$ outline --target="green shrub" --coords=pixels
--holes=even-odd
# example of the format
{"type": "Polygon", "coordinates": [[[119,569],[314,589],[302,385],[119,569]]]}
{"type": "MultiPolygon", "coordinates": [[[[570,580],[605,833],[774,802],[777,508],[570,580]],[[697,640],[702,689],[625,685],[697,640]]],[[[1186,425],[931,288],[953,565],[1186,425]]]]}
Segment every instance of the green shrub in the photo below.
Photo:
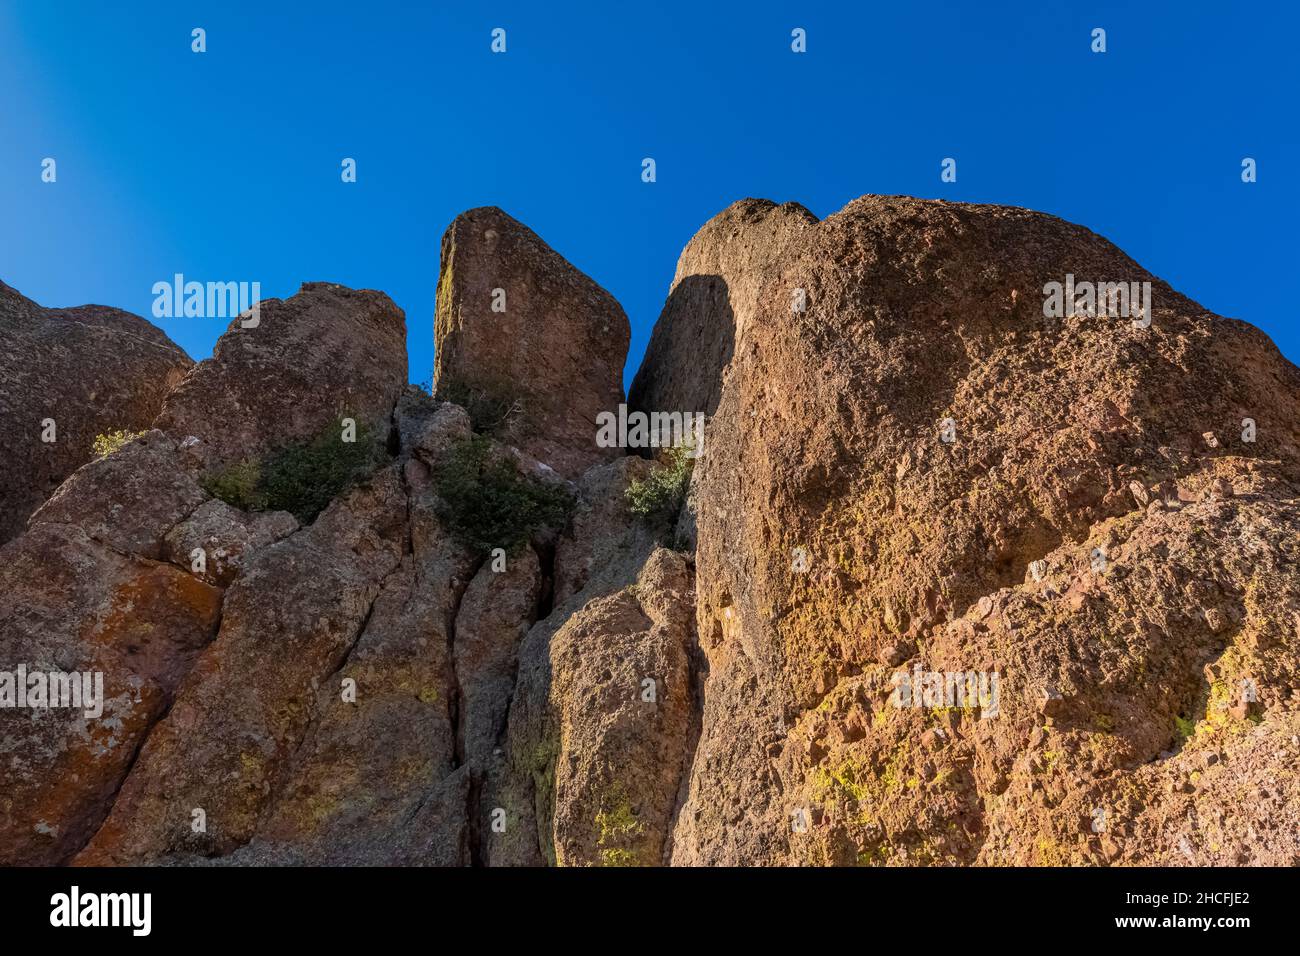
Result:
{"type": "Polygon", "coordinates": [[[259,490],[261,473],[261,469],[257,460],[245,459],[203,477],[201,484],[207,493],[237,508],[248,511],[264,510],[266,506],[265,495],[259,490]]]}
{"type": "Polygon", "coordinates": [[[625,497],[632,512],[653,521],[671,521],[680,510],[686,496],[694,463],[687,446],[675,446],[664,451],[661,460],[647,478],[634,480],[626,490],[625,497]]]}
{"type": "Polygon", "coordinates": [[[96,458],[103,458],[115,452],[129,442],[144,434],[144,432],[130,432],[123,430],[113,430],[95,437],[92,448],[96,458]]]}
{"type": "Polygon", "coordinates": [[[473,435],[454,444],[434,474],[434,485],[440,499],[439,515],[456,537],[471,548],[483,553],[499,547],[511,552],[528,540],[535,531],[563,524],[572,505],[571,497],[564,489],[522,475],[510,460],[493,452],[492,442],[485,437],[473,435]]]}
{"type": "Polygon", "coordinates": [[[307,445],[291,446],[271,456],[263,463],[260,486],[266,495],[266,509],[288,511],[304,523],[310,522],[339,494],[373,472],[379,461],[379,452],[367,426],[358,423],[355,441],[350,443],[341,441],[341,425],[328,429],[307,445]]]}
{"type": "Polygon", "coordinates": [[[322,431],[312,442],[288,446],[259,461],[246,459],[204,477],[203,486],[208,493],[236,507],[246,510],[288,511],[304,524],[310,523],[340,494],[373,472],[381,460],[381,452],[368,427],[358,423],[354,442],[342,442],[342,420],[322,431]]]}
{"type": "Polygon", "coordinates": [[[508,397],[510,390],[503,384],[491,387],[480,384],[471,385],[463,382],[451,382],[440,385],[437,395],[438,399],[453,403],[465,409],[469,416],[472,428],[475,433],[486,435],[498,435],[504,432],[522,412],[522,403],[519,399],[508,397]]]}

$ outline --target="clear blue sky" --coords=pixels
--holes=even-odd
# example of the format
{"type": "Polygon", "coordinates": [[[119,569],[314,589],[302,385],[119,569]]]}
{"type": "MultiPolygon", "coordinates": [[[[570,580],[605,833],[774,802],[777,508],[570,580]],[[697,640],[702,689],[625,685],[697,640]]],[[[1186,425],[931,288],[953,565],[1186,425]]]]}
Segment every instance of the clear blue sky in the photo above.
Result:
{"type": "MultiPolygon", "coordinates": [[[[800,201],[822,217],[863,193],[894,193],[1031,206],[1089,226],[1209,309],[1262,326],[1293,361],[1300,359],[1295,290],[1300,229],[1297,41],[1297,3],[1116,2],[662,3],[590,3],[319,2],[296,14],[275,2],[4,2],[0,7],[0,278],[45,305],[105,303],[149,316],[152,284],[180,272],[199,280],[259,280],[265,296],[288,296],[309,279],[384,290],[407,312],[413,381],[429,376],[439,236],[459,210],[494,203],[521,220],[620,299],[634,327],[628,378],[637,366],[684,243],[712,214],[745,195],[800,201]],[[1243,185],[1239,166],[1246,155],[1258,160],[1259,182],[1243,185]],[[958,159],[958,183],[940,183],[940,160],[958,159]],[[1107,29],[1108,53],[1090,53],[1090,30],[1107,29]],[[358,159],[358,183],[341,183],[340,160],[358,159]],[[489,52],[492,28],[507,29],[507,54],[489,52]],[[190,30],[207,30],[208,53],[192,54],[190,30]],[[807,29],[808,53],[789,51],[794,27],[807,29]],[[58,183],[40,182],[40,162],[57,159],[58,183]],[[641,159],[656,158],[658,182],[641,182],[641,159]]],[[[225,320],[181,318],[159,322],[195,358],[208,356],[225,320]]]]}

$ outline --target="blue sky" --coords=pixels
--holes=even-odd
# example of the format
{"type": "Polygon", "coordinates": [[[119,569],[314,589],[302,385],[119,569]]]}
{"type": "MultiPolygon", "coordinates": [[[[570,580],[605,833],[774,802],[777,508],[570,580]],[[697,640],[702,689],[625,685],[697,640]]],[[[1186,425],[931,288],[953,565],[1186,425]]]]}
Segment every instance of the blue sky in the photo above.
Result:
{"type": "MultiPolygon", "coordinates": [[[[412,380],[429,377],[439,236],[458,211],[494,203],[521,220],[620,299],[632,323],[629,381],[662,305],[681,247],[708,217],[745,195],[801,202],[822,217],[863,193],[890,193],[1029,206],[1087,225],[1211,310],[1263,327],[1293,361],[1300,360],[1295,297],[1300,210],[1296,4],[1018,2],[565,3],[319,2],[299,14],[269,2],[6,2],[0,12],[0,278],[45,305],[108,304],[149,316],[153,284],[180,271],[193,280],[260,280],[264,296],[289,296],[306,280],[382,289],[407,311],[412,380]],[[47,155],[58,161],[58,182],[41,183],[39,164],[47,155]],[[341,158],[357,158],[358,182],[341,183],[341,158]],[[940,182],[940,160],[957,158],[958,182],[940,182]],[[1241,183],[1241,159],[1258,160],[1259,182],[1241,183]],[[1092,28],[1107,29],[1107,54],[1090,53],[1092,28]],[[190,30],[207,29],[208,53],[192,54],[190,30]],[[507,54],[489,51],[494,27],[507,29],[507,54]],[[791,53],[790,31],[807,30],[808,53],[791,53]],[[641,182],[641,159],[657,161],[658,182],[641,182]]],[[[225,320],[183,318],[158,321],[195,358],[208,356],[225,320]]]]}

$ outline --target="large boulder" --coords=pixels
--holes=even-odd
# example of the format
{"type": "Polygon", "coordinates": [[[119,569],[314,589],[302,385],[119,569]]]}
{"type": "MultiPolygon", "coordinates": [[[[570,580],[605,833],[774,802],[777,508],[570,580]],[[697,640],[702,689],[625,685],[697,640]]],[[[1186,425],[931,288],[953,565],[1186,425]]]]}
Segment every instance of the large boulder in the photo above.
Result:
{"type": "Polygon", "coordinates": [[[481,856],[490,865],[657,865],[665,862],[664,851],[696,726],[696,700],[693,572],[688,558],[659,547],[659,531],[630,509],[626,494],[633,482],[645,480],[654,465],[635,456],[592,467],[577,483],[577,499],[567,527],[555,543],[549,612],[530,629],[520,644],[503,758],[491,767],[483,789],[482,807],[499,815],[502,826],[482,831],[481,856]]]}
{"type": "Polygon", "coordinates": [[[612,296],[553,250],[531,230],[495,207],[484,207],[460,214],[443,235],[435,327],[435,393],[441,398],[469,407],[479,428],[492,429],[500,439],[572,480],[592,465],[624,453],[621,449],[597,447],[597,415],[616,411],[623,399],[622,376],[630,335],[627,317],[612,296]]]}
{"type": "Polygon", "coordinates": [[[728,207],[704,225],[681,252],[665,306],[653,330],[646,353],[629,392],[629,406],[638,411],[699,412],[712,416],[721,397],[722,370],[731,362],[740,325],[750,315],[771,264],[818,219],[797,202],[778,205],[767,200],[745,199],[728,207]]]}
{"type": "MultiPolygon", "coordinates": [[[[531,820],[542,859],[560,866],[656,866],[666,863],[672,824],[693,738],[695,685],[692,673],[694,595],[692,570],[683,555],[661,548],[652,553],[633,582],[615,592],[587,600],[570,613],[555,616],[531,632],[523,651],[510,728],[511,759],[515,773],[531,788],[532,804],[519,807],[531,820]]],[[[494,862],[539,862],[504,840],[495,848],[494,862]]]]}
{"type": "Polygon", "coordinates": [[[95,437],[117,431],[134,432],[147,429],[158,413],[165,395],[194,363],[163,332],[140,317],[113,308],[92,305],[61,309],[43,308],[0,281],[0,337],[4,343],[4,360],[0,365],[0,443],[6,451],[0,458],[0,544],[21,532],[28,518],[73,471],[93,458],[95,437]],[[53,441],[42,440],[50,436],[45,421],[53,420],[53,441]]]}
{"type": "Polygon", "coordinates": [[[245,319],[235,319],[216,345],[212,357],[196,365],[167,397],[155,425],[180,440],[198,438],[195,451],[209,467],[260,457],[287,445],[310,442],[345,417],[352,418],[381,441],[388,437],[392,411],[407,382],[404,313],[383,293],[326,283],[305,283],[292,298],[262,300],[256,326],[244,327],[245,319]]]}
{"type": "MultiPolygon", "coordinates": [[[[701,737],[672,848],[674,863],[1067,862],[1101,840],[1075,807],[1015,789],[1031,738],[1044,750],[1033,759],[1075,792],[1137,780],[1136,764],[1177,748],[1180,721],[1195,723],[1216,691],[1202,670],[1257,631],[1267,634],[1268,651],[1232,661],[1262,688],[1258,704],[1264,723],[1286,726],[1296,656],[1294,548],[1268,529],[1295,528],[1297,477],[1300,476],[1300,374],[1260,331],[1208,313],[1084,228],[1023,209],[868,196],[803,228],[714,318],[735,323],[731,362],[721,369],[717,409],[696,470],[698,627],[708,674],[701,737]],[[888,703],[897,673],[1001,675],[1001,707],[895,708],[888,703]],[[1204,487],[1260,487],[1264,502],[1189,528],[1210,546],[1186,566],[1169,564],[1183,535],[1150,503],[1197,498],[1204,487]],[[1051,319],[1044,314],[1045,284],[1067,281],[1151,282],[1152,309],[1143,317],[1090,314],[1082,302],[1051,319]],[[1088,596],[1054,597],[1007,629],[996,609],[1059,561],[1084,563],[1088,596]],[[1148,541],[1129,558],[1106,535],[1148,541]],[[1266,592],[1254,620],[1243,610],[1266,592]]],[[[1284,859],[1294,842],[1279,827],[1257,829],[1256,859],[1284,859]]],[[[735,229],[729,242],[770,244],[769,233],[756,225],[735,229]]],[[[1171,860],[1168,852],[1127,844],[1128,860],[1171,860]]],[[[683,375],[658,369],[643,372],[644,381],[681,381],[683,375]]],[[[1126,835],[1143,829],[1131,820],[1111,854],[1124,857],[1126,835]]]]}

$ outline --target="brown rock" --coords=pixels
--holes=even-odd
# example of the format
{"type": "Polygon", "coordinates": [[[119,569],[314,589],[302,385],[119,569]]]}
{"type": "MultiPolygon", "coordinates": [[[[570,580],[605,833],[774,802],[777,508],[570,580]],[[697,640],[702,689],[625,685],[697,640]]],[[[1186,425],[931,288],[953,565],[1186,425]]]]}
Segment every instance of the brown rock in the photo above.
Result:
{"type": "Polygon", "coordinates": [[[245,329],[237,318],[216,345],[212,357],[196,365],[167,397],[155,426],[181,441],[191,437],[200,439],[193,451],[209,466],[262,457],[265,452],[314,439],[345,416],[369,427],[380,442],[388,436],[391,414],[407,380],[404,313],[383,293],[324,283],[305,283],[297,295],[285,300],[271,299],[262,301],[258,326],[245,329]]]}
{"type": "Polygon", "coordinates": [[[565,477],[575,479],[592,464],[625,454],[623,450],[596,446],[596,417],[603,411],[615,412],[623,399],[622,376],[630,332],[624,311],[606,291],[567,262],[526,227],[495,207],[484,207],[458,215],[443,237],[435,326],[435,393],[440,398],[483,410],[480,424],[565,477]]]}
{"type": "Polygon", "coordinates": [[[483,767],[491,762],[494,751],[503,743],[510,699],[514,691],[519,644],[536,618],[542,583],[539,560],[531,548],[523,548],[519,554],[505,558],[505,570],[496,569],[492,560],[482,565],[463,596],[456,618],[454,662],[458,694],[459,753],[461,762],[483,767]]]}
{"type": "MultiPolygon", "coordinates": [[[[1223,653],[1230,630],[1214,636],[1195,626],[1196,595],[1171,586],[1213,575],[1221,593],[1243,593],[1248,580],[1243,524],[1267,531],[1272,615],[1288,615],[1297,598],[1283,573],[1279,530],[1295,520],[1285,492],[1233,519],[1189,503],[1177,512],[1133,512],[1116,467],[1141,461],[1147,485],[1179,481],[1199,468],[1265,469],[1290,488],[1300,474],[1300,375],[1258,331],[1208,314],[1089,231],[1028,210],[867,196],[797,235],[729,300],[737,333],[696,475],[698,628],[708,661],[702,736],[674,838],[673,862],[737,864],[838,861],[837,846],[872,844],[874,832],[842,814],[824,835],[792,832],[788,812],[819,792],[812,769],[789,765],[775,781],[766,771],[765,730],[815,709],[835,684],[873,658],[873,636],[892,621],[905,638],[927,637],[927,666],[942,671],[1002,672],[1000,717],[964,717],[970,743],[938,752],[939,778],[969,782],[943,803],[905,774],[910,743],[921,735],[915,711],[901,710],[837,760],[862,761],[858,789],[878,794],[871,807],[888,833],[907,833],[913,859],[919,842],[934,863],[1008,860],[996,840],[983,847],[979,823],[1000,779],[1014,779],[1020,738],[1008,726],[1038,709],[1029,687],[1070,687],[1069,708],[1058,719],[1079,735],[1085,714],[1109,714],[1120,742],[1101,770],[1075,763],[1075,747],[1044,756],[1034,789],[995,801],[1018,848],[1038,848],[1034,802],[1160,753],[1173,737],[1167,693],[1190,709],[1200,691],[1200,667],[1223,653]],[[1154,320],[1147,329],[1099,315],[1044,320],[1042,289],[1069,274],[1094,280],[1152,282],[1154,320]],[[1023,593],[1029,564],[1040,559],[1085,573],[1094,526],[1125,517],[1149,523],[1136,547],[1132,525],[1116,525],[1115,574],[1093,575],[1072,616],[1023,593]],[[1205,445],[1198,422],[1240,420],[1238,409],[1281,405],[1286,423],[1269,448],[1244,446],[1234,464],[1205,445]],[[837,574],[794,574],[790,557],[795,548],[834,557],[837,574]],[[998,610],[970,629],[933,630],[987,597],[998,610]],[[806,290],[808,311],[791,313],[792,290],[806,290]],[[1142,679],[1113,676],[1140,662],[1147,668],[1142,679]],[[943,441],[941,424],[950,418],[956,441],[943,441]],[[1125,699],[1116,688],[1149,687],[1125,699]],[[899,486],[898,461],[912,460],[899,486]]],[[[637,381],[679,381],[694,374],[666,349],[652,355],[637,381]]],[[[722,239],[742,247],[751,239],[739,228],[722,239]]]]}
{"type": "Polygon", "coordinates": [[[174,853],[224,855],[247,843],[311,724],[316,689],[339,669],[358,640],[385,578],[399,567],[407,506],[394,466],[334,503],[308,528],[251,556],[225,598],[219,634],[193,667],[169,713],[149,737],[104,824],[78,860],[95,865],[149,861],[174,853]],[[192,829],[192,813],[202,809],[208,822],[204,833],[192,829]]]}
{"type": "Polygon", "coordinates": [[[474,566],[474,558],[433,525],[432,535],[385,580],[359,638],[342,667],[321,683],[315,695],[314,720],[293,758],[285,783],[249,846],[232,857],[237,862],[328,865],[468,865],[474,861],[471,843],[471,777],[458,740],[458,721],[465,720],[465,702],[452,667],[457,607],[474,566]],[[351,699],[343,692],[354,687],[351,699]]]}
{"type": "Polygon", "coordinates": [[[0,281],[0,337],[4,342],[4,361],[0,365],[0,444],[6,451],[0,458],[0,545],[21,532],[28,518],[74,470],[92,459],[94,438],[113,431],[134,432],[149,428],[168,391],[193,363],[165,334],[142,318],[113,308],[92,305],[63,309],[44,309],[0,281]],[[46,418],[55,422],[54,443],[42,441],[46,418]]]}
{"type": "Polygon", "coordinates": [[[554,604],[562,605],[579,592],[585,591],[588,598],[620,588],[634,581],[655,546],[655,536],[644,520],[629,510],[625,492],[633,481],[645,478],[654,469],[652,463],[639,457],[624,457],[588,470],[579,481],[577,501],[568,527],[556,548],[555,565],[554,604]]]}
{"type": "Polygon", "coordinates": [[[775,204],[767,200],[745,199],[732,205],[705,224],[681,253],[665,307],[656,323],[643,362],[630,389],[629,407],[648,412],[657,410],[714,413],[721,396],[722,373],[732,360],[740,330],[773,263],[818,220],[799,203],[775,204]]]}
{"type": "Polygon", "coordinates": [[[198,578],[220,587],[227,587],[235,578],[248,554],[281,540],[299,529],[298,522],[285,512],[247,513],[216,499],[209,499],[168,533],[163,543],[163,558],[183,568],[189,568],[198,578]],[[202,571],[195,570],[197,552],[201,552],[202,571]]]}
{"type": "Polygon", "coordinates": [[[74,525],[42,524],[0,549],[0,671],[85,673],[102,678],[102,708],[0,708],[0,738],[5,752],[0,793],[0,865],[60,865],[84,845],[102,821],[143,739],[167,706],[198,653],[213,638],[220,613],[220,591],[171,566],[122,554],[92,539],[74,525]]]}
{"type": "Polygon", "coordinates": [[[161,432],[153,429],[112,454],[77,471],[31,518],[32,527],[48,524],[76,525],[92,538],[117,550],[157,560],[164,556],[164,537],[208,499],[198,484],[198,476],[193,464],[169,437],[161,432]]]}
{"type": "Polygon", "coordinates": [[[682,556],[661,548],[652,555],[634,586],[587,603],[553,632],[539,625],[525,640],[517,694],[510,718],[511,761],[533,781],[537,831],[543,851],[559,865],[662,865],[691,737],[692,695],[690,668],[693,602],[690,570],[682,556]]]}

